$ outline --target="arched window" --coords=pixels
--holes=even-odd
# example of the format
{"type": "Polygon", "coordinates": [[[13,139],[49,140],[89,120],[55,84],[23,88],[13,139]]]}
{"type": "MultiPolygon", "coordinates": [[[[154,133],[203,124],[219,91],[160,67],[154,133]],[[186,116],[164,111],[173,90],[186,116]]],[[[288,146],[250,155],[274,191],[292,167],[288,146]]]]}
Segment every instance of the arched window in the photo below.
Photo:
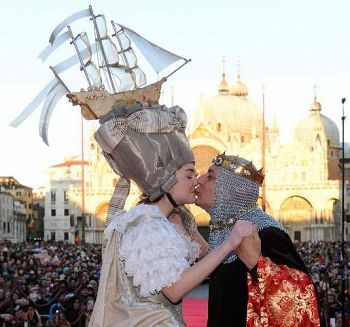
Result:
{"type": "Polygon", "coordinates": [[[102,203],[101,206],[100,204],[96,210],[95,217],[96,217],[94,227],[103,227],[106,221],[108,209],[108,203],[102,203]]]}
{"type": "MultiPolygon", "coordinates": [[[[269,214],[271,214],[271,208],[268,202],[265,199],[265,212],[269,214]]],[[[259,208],[263,209],[262,201],[262,197],[259,196],[257,204],[259,208]]]]}
{"type": "Polygon", "coordinates": [[[311,220],[313,208],[309,201],[302,197],[298,196],[292,196],[285,200],[282,204],[280,208],[280,219],[284,222],[288,224],[294,223],[305,222],[311,220]]]}

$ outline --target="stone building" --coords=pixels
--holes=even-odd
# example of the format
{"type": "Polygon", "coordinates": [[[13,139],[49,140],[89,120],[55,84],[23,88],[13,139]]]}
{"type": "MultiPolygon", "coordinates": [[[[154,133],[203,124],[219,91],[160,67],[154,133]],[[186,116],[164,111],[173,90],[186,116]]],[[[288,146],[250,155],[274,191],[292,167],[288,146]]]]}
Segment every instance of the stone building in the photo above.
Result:
{"type": "MultiPolygon", "coordinates": [[[[115,185],[118,179],[114,172],[110,169],[94,139],[91,134],[89,148],[89,157],[90,161],[84,161],[84,179],[82,170],[82,161],[69,159],[59,164],[49,167],[48,182],[46,189],[45,202],[44,235],[44,240],[51,240],[73,242],[101,243],[103,234],[104,225],[107,214],[108,204],[115,185]],[[84,189],[81,187],[84,180],[84,189]]],[[[133,185],[126,205],[129,207],[137,202],[138,194],[137,187],[133,185]]]]}
{"type": "Polygon", "coordinates": [[[18,182],[14,177],[10,176],[0,176],[0,185],[4,191],[11,194],[17,199],[25,203],[26,214],[26,218],[29,222],[32,218],[33,210],[32,212],[33,198],[32,188],[24,185],[18,182]]]}
{"type": "Polygon", "coordinates": [[[21,242],[26,241],[27,235],[27,226],[31,221],[33,217],[33,199],[32,188],[21,184],[13,176],[0,176],[0,191],[2,194],[2,211],[0,208],[0,216],[2,235],[0,233],[0,239],[7,239],[13,242],[21,242]],[[5,196],[6,193],[9,196],[5,196]]]}
{"type": "Polygon", "coordinates": [[[36,241],[36,240],[40,240],[44,239],[44,228],[45,206],[45,202],[46,190],[44,186],[40,186],[42,187],[36,188],[33,192],[33,218],[28,228],[28,239],[36,241]]]}
{"type": "MultiPolygon", "coordinates": [[[[83,209],[81,196],[82,178],[82,161],[69,159],[61,163],[50,167],[48,174],[48,183],[46,186],[45,205],[44,228],[44,240],[68,241],[72,242],[81,237],[81,228],[83,209]]],[[[84,167],[88,176],[89,163],[84,160],[84,167]]],[[[89,181],[85,180],[86,186],[88,186],[89,181]]]]}
{"type": "Polygon", "coordinates": [[[1,240],[5,240],[7,239],[12,240],[14,239],[12,222],[14,218],[13,201],[14,200],[12,195],[8,193],[4,192],[0,192],[0,224],[1,222],[0,229],[0,238],[1,240]]]}
{"type": "MultiPolygon", "coordinates": [[[[17,243],[26,241],[26,210],[25,203],[17,199],[11,194],[4,191],[0,191],[0,241],[6,240],[17,243]]],[[[2,190],[4,189],[2,186],[2,190]]]]}
{"type": "Polygon", "coordinates": [[[26,217],[27,213],[26,204],[25,202],[14,198],[13,205],[13,224],[12,229],[13,241],[16,242],[25,242],[27,239],[27,221],[26,217]]]}
{"type": "MultiPolygon", "coordinates": [[[[263,153],[262,147],[263,137],[265,141],[265,169],[264,202],[266,211],[282,222],[289,232],[292,240],[331,240],[340,239],[339,226],[340,173],[338,165],[341,154],[338,129],[334,122],[321,113],[321,105],[315,97],[309,108],[309,112],[295,127],[293,140],[287,144],[281,144],[278,125],[274,119],[271,126],[263,128],[263,119],[262,110],[249,100],[248,93],[248,88],[241,80],[239,74],[235,84],[230,87],[223,74],[222,80],[214,97],[207,99],[201,98],[198,110],[194,119],[194,127],[190,133],[189,138],[195,154],[198,167],[201,172],[205,171],[214,155],[224,151],[242,156],[254,162],[259,169],[262,165],[263,153]]],[[[198,223],[203,225],[208,224],[209,218],[207,214],[198,208],[194,208],[198,223]]]]}

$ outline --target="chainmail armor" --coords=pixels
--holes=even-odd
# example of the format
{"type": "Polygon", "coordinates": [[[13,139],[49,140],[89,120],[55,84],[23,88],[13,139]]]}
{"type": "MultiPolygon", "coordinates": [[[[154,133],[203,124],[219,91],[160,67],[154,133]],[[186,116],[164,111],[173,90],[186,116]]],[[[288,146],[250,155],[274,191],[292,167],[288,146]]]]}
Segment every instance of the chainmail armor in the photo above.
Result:
{"type": "MultiPolygon", "coordinates": [[[[235,218],[243,220],[250,221],[256,225],[259,232],[264,229],[269,227],[273,227],[287,233],[285,229],[272,217],[268,215],[259,208],[252,209],[256,206],[259,194],[259,185],[253,181],[236,174],[222,167],[218,167],[218,173],[216,182],[214,207],[208,210],[211,217],[211,225],[221,221],[225,221],[231,218],[235,218]]],[[[234,225],[230,225],[220,230],[216,230],[210,231],[209,238],[209,252],[218,246],[228,237],[232,230],[234,225]]],[[[229,263],[237,259],[237,254],[232,252],[224,258],[223,263],[229,263]]],[[[247,160],[240,158],[242,164],[248,164],[247,160]]]]}

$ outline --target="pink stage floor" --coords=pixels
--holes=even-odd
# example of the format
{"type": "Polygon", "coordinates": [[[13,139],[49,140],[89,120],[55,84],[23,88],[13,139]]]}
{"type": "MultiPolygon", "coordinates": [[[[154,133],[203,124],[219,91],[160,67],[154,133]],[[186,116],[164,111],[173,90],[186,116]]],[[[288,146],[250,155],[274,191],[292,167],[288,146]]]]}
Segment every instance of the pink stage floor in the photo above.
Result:
{"type": "Polygon", "coordinates": [[[206,327],[207,321],[207,316],[208,312],[207,307],[208,299],[206,298],[184,298],[183,301],[183,312],[184,320],[185,320],[188,327],[206,327]]]}

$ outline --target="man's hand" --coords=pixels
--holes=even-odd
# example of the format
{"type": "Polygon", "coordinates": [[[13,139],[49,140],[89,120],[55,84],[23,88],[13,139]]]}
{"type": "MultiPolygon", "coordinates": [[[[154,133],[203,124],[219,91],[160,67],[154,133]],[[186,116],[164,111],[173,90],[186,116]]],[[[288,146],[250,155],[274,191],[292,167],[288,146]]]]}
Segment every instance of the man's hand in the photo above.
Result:
{"type": "Polygon", "coordinates": [[[223,244],[227,246],[230,251],[234,251],[240,244],[242,240],[246,237],[252,236],[255,235],[256,231],[256,226],[252,223],[248,221],[240,220],[238,220],[235,224],[231,233],[228,237],[223,244]]]}
{"type": "Polygon", "coordinates": [[[246,266],[250,271],[257,263],[261,253],[261,241],[257,232],[256,230],[254,234],[243,239],[239,246],[237,247],[235,251],[240,259],[246,266]]]}

